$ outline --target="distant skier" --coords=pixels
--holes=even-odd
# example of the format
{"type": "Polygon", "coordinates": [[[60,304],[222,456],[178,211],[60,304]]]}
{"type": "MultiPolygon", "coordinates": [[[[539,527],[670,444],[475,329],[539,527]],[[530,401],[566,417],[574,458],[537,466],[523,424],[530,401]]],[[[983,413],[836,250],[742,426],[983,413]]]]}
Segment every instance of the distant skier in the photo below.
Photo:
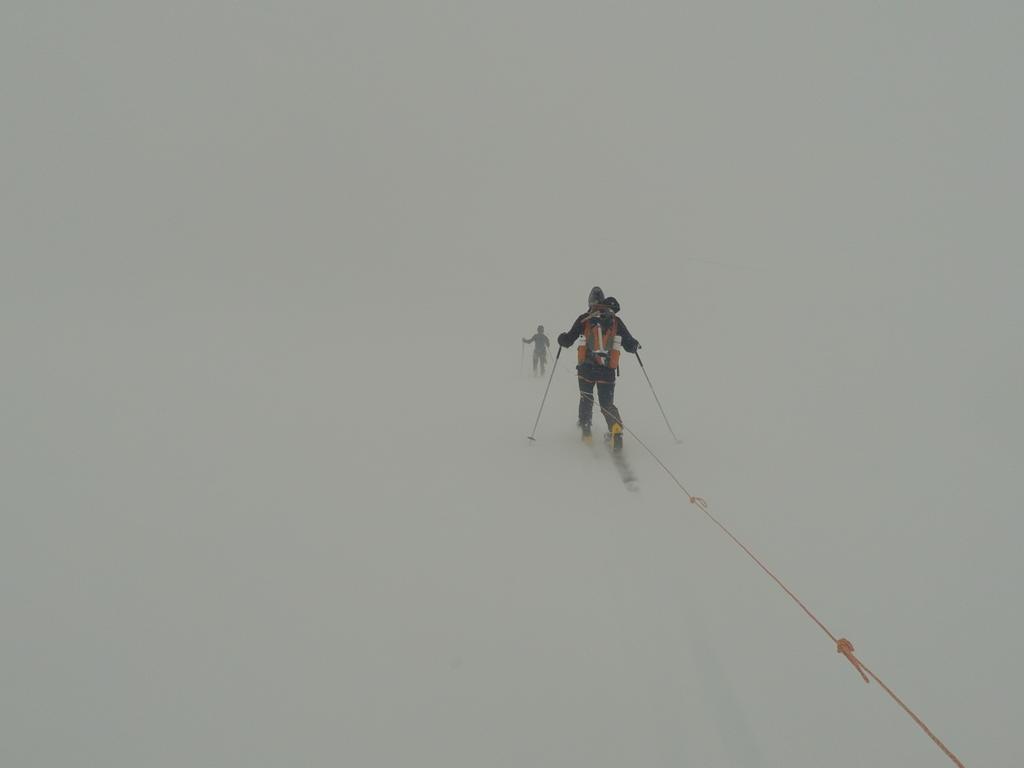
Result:
{"type": "Polygon", "coordinates": [[[591,426],[594,403],[593,394],[596,385],[597,399],[608,426],[613,451],[622,450],[622,420],[618,409],[614,404],[614,390],[621,348],[634,355],[641,346],[617,315],[620,305],[614,297],[605,297],[601,288],[594,286],[588,297],[589,310],[578,317],[568,331],[559,335],[557,340],[560,347],[567,348],[582,336],[583,340],[577,350],[577,369],[580,394],[578,422],[584,442],[592,442],[591,426]]]}
{"type": "Polygon", "coordinates": [[[523,338],[522,340],[524,344],[534,344],[533,359],[533,370],[534,376],[538,376],[538,365],[539,367],[539,375],[543,376],[547,360],[547,351],[550,344],[549,338],[545,335],[543,325],[537,326],[537,333],[529,339],[523,338]]]}

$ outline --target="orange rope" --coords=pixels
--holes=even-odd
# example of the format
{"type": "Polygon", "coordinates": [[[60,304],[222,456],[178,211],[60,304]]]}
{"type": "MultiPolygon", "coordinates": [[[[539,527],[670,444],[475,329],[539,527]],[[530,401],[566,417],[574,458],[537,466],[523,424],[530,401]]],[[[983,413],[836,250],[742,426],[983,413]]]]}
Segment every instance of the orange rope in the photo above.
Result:
{"type": "MultiPolygon", "coordinates": [[[[689,501],[697,507],[756,563],[782,590],[793,599],[808,616],[812,619],[835,644],[838,653],[846,657],[867,684],[872,678],[918,725],[951,760],[959,768],[966,768],[958,758],[927,726],[916,713],[912,710],[854,654],[854,645],[846,638],[837,638],[783,582],[739,539],[709,511],[706,500],[690,493],[675,475],[647,445],[631,429],[622,425],[624,430],[630,434],[654,459],[666,472],[687,497],[689,501]]],[[[581,396],[587,396],[607,417],[612,415],[598,404],[593,395],[581,392],[581,396]]]]}

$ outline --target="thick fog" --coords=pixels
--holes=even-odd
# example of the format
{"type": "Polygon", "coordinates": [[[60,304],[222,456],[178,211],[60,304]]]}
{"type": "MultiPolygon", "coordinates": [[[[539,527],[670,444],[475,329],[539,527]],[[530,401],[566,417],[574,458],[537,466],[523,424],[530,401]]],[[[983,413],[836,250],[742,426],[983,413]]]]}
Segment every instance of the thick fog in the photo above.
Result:
{"type": "Polygon", "coordinates": [[[0,262],[0,764],[7,766],[360,766],[588,766],[944,766],[952,763],[876,683],[865,685],[822,630],[679,490],[637,436],[930,726],[968,766],[1020,766],[1022,587],[1024,405],[1022,229],[1024,10],[1018,3],[928,3],[291,2],[43,3],[15,0],[0,8],[2,219],[0,262]],[[626,489],[606,451],[579,442],[574,349],[560,356],[533,442],[528,441],[549,379],[534,375],[523,341],[542,323],[552,340],[580,314],[593,284],[616,296],[679,444],[674,442],[635,356],[625,354],[616,392],[639,490],[626,489]]]}

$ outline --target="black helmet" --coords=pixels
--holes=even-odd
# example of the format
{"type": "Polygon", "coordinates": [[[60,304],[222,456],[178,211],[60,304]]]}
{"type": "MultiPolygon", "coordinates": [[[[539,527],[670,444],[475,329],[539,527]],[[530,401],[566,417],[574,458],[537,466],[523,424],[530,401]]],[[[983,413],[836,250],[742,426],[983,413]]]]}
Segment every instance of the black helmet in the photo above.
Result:
{"type": "Polygon", "coordinates": [[[588,297],[588,306],[592,306],[596,304],[603,303],[605,297],[603,291],[599,286],[594,286],[591,290],[588,297]]]}
{"type": "Polygon", "coordinates": [[[538,325],[537,328],[537,332],[540,333],[544,333],[544,329],[543,325],[538,325]]]}
{"type": "Polygon", "coordinates": [[[610,309],[613,313],[617,313],[620,309],[619,303],[615,297],[610,296],[606,297],[602,303],[610,309]]]}

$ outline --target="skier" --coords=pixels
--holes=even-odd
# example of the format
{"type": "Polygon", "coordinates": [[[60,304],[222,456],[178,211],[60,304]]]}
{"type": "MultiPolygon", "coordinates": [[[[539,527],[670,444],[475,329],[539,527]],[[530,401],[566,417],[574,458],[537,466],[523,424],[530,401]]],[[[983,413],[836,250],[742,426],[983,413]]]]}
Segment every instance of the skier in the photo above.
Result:
{"type": "Polygon", "coordinates": [[[523,338],[522,340],[524,344],[534,344],[533,361],[533,370],[534,376],[538,376],[538,364],[540,369],[540,375],[543,376],[545,367],[547,360],[547,352],[550,342],[549,338],[545,335],[543,325],[538,325],[536,334],[529,339],[523,338]]]}
{"type": "Polygon", "coordinates": [[[583,341],[577,348],[577,370],[580,394],[578,421],[584,443],[592,442],[591,425],[594,402],[593,394],[596,385],[598,402],[608,426],[612,449],[617,452],[622,449],[622,420],[618,409],[614,404],[614,390],[621,348],[634,355],[641,346],[617,315],[620,305],[614,297],[605,297],[601,287],[594,286],[588,297],[589,310],[577,318],[569,330],[559,335],[557,341],[561,347],[568,348],[582,335],[583,341]]]}

